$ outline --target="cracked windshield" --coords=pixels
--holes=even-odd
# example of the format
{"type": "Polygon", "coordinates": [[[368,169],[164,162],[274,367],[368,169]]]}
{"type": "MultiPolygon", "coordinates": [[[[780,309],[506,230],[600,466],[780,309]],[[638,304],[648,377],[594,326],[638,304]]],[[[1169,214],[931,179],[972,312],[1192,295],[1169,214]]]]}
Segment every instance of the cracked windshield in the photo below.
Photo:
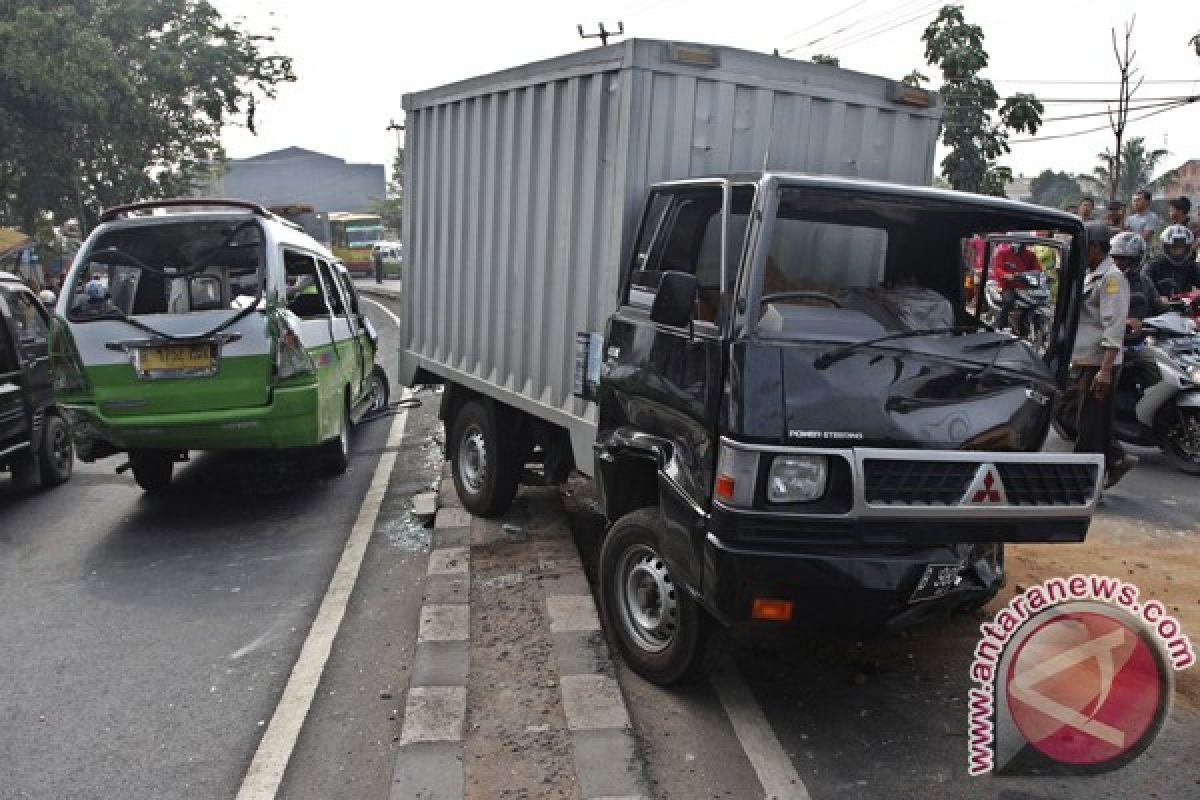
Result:
{"type": "Polygon", "coordinates": [[[11,0],[0,3],[0,607],[0,798],[119,800],[767,800],[1200,798],[1200,491],[1200,16],[1113,0],[1068,4],[832,0],[820,6],[668,0],[407,5],[361,0],[331,7],[280,0],[11,0]]]}

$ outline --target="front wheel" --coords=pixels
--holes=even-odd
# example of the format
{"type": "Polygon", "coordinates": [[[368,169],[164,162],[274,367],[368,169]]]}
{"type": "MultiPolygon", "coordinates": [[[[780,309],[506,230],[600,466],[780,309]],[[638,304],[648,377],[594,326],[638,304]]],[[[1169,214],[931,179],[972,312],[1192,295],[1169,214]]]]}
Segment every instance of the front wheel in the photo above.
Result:
{"type": "Polygon", "coordinates": [[[170,451],[154,450],[135,450],[129,452],[130,465],[136,482],[144,491],[150,494],[161,494],[169,488],[172,478],[175,459],[175,453],[170,451]]]}
{"type": "Polygon", "coordinates": [[[74,454],[70,433],[64,420],[56,416],[47,416],[41,442],[39,461],[41,483],[44,488],[57,486],[67,481],[72,473],[74,454]]]}
{"type": "Polygon", "coordinates": [[[1178,470],[1191,475],[1200,475],[1200,409],[1170,405],[1160,412],[1160,423],[1157,427],[1160,432],[1159,443],[1171,464],[1178,470]]]}
{"type": "Polygon", "coordinates": [[[659,685],[668,685],[695,675],[702,663],[707,636],[712,623],[685,590],[675,584],[660,553],[656,531],[662,527],[659,508],[644,508],[625,515],[614,524],[605,538],[600,557],[600,588],[603,613],[622,655],[638,674],[659,685]]]}

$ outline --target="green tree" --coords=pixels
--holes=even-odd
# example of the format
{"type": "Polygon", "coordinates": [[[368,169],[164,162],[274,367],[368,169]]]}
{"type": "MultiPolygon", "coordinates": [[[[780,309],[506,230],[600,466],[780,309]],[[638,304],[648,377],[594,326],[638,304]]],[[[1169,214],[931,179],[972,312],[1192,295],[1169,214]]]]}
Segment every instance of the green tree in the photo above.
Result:
{"type": "Polygon", "coordinates": [[[1065,172],[1056,172],[1047,168],[1036,176],[1031,183],[1032,201],[1037,204],[1055,208],[1062,208],[1069,203],[1077,202],[1084,193],[1078,180],[1065,172]]]}
{"type": "Polygon", "coordinates": [[[239,23],[226,22],[207,0],[0,0],[0,147],[0,218],[32,229],[40,218],[76,216],[87,226],[100,208],[124,202],[184,194],[220,154],[219,138],[223,125],[240,124],[253,130],[257,99],[273,97],[278,83],[294,80],[291,59],[263,51],[273,39],[245,31],[239,23]]]}
{"type": "Polygon", "coordinates": [[[1001,102],[992,82],[979,75],[988,65],[989,57],[983,46],[984,34],[981,27],[966,22],[961,5],[945,5],[922,34],[927,64],[941,69],[943,85],[940,91],[943,100],[942,141],[950,150],[941,163],[942,173],[955,189],[1003,196],[1005,185],[1012,180],[1011,169],[997,164],[997,158],[1011,151],[1008,143],[1009,131],[1035,133],[1041,124],[1042,105],[1033,95],[1019,93],[1001,102]]]}
{"type": "Polygon", "coordinates": [[[1164,148],[1146,149],[1144,137],[1132,137],[1123,143],[1119,164],[1110,147],[1097,155],[1100,165],[1095,167],[1091,176],[1084,179],[1099,191],[1112,194],[1117,199],[1128,202],[1134,192],[1144,189],[1151,191],[1169,182],[1174,177],[1172,172],[1163,173],[1157,179],[1153,177],[1158,165],[1170,153],[1164,148]],[[1119,176],[1114,185],[1114,172],[1119,176]]]}
{"type": "Polygon", "coordinates": [[[810,63],[828,65],[837,67],[840,66],[840,59],[835,56],[827,54],[815,54],[809,59],[810,63]]]}
{"type": "Polygon", "coordinates": [[[405,159],[405,151],[403,145],[399,145],[393,161],[391,179],[387,184],[385,197],[372,202],[372,211],[382,216],[385,227],[400,232],[402,228],[404,203],[403,184],[403,179],[405,159]]]}

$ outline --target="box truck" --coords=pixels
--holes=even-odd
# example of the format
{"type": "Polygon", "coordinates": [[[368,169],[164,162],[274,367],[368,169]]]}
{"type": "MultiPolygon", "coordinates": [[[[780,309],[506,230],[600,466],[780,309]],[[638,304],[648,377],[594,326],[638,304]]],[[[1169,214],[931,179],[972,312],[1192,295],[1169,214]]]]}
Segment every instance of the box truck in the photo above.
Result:
{"type": "Polygon", "coordinates": [[[1003,543],[1081,541],[1099,496],[1100,457],[1040,452],[1066,371],[1083,272],[1082,225],[1076,216],[1010,201],[928,188],[940,115],[937,95],[882,78],[720,46],[632,40],[404,96],[407,144],[402,381],[445,385],[441,409],[456,489],[466,508],[483,517],[506,511],[532,458],[554,482],[576,469],[597,480],[609,522],[599,565],[601,606],[612,636],[631,666],[651,680],[670,684],[695,668],[709,632],[748,620],[893,626],[987,602],[1004,581],[1003,543]],[[971,236],[1032,229],[1069,234],[1074,241],[1045,355],[984,325],[963,297],[971,236]]]}

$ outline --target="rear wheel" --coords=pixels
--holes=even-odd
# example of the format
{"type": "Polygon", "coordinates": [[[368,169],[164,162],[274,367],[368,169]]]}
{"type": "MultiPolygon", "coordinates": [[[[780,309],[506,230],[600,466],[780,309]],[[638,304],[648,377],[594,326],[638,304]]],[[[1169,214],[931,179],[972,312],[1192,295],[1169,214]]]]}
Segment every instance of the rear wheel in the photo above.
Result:
{"type": "Polygon", "coordinates": [[[44,488],[56,487],[68,480],[72,473],[74,453],[69,431],[64,420],[56,416],[47,416],[41,442],[39,461],[41,483],[44,488]]]}
{"type": "Polygon", "coordinates": [[[659,508],[643,508],[625,515],[614,524],[605,538],[600,557],[601,604],[609,627],[623,656],[636,672],[656,684],[667,685],[681,681],[695,674],[703,663],[706,641],[712,625],[705,613],[683,588],[675,584],[659,551],[657,531],[662,527],[659,508]]]}
{"type": "Polygon", "coordinates": [[[520,444],[503,435],[497,427],[495,410],[479,401],[474,400],[464,403],[455,414],[449,438],[450,446],[449,456],[458,497],[466,509],[476,516],[489,517],[501,514],[509,508],[517,491],[525,455],[520,444]]]}
{"type": "Polygon", "coordinates": [[[325,473],[331,475],[340,475],[345,473],[348,467],[350,446],[349,435],[351,424],[348,405],[343,404],[343,413],[338,435],[333,439],[321,446],[321,460],[325,473]]]}
{"type": "Polygon", "coordinates": [[[390,396],[390,385],[385,371],[380,365],[374,365],[371,373],[368,394],[370,398],[368,413],[381,413],[387,409],[390,396]]]}
{"type": "Polygon", "coordinates": [[[135,450],[129,452],[130,465],[136,482],[145,492],[152,494],[163,493],[169,488],[172,478],[176,454],[172,451],[154,450],[135,450]]]}
{"type": "Polygon", "coordinates": [[[1192,408],[1183,408],[1171,405],[1160,411],[1160,424],[1156,426],[1160,433],[1159,444],[1173,466],[1183,472],[1192,475],[1200,475],[1200,409],[1192,408]]]}

